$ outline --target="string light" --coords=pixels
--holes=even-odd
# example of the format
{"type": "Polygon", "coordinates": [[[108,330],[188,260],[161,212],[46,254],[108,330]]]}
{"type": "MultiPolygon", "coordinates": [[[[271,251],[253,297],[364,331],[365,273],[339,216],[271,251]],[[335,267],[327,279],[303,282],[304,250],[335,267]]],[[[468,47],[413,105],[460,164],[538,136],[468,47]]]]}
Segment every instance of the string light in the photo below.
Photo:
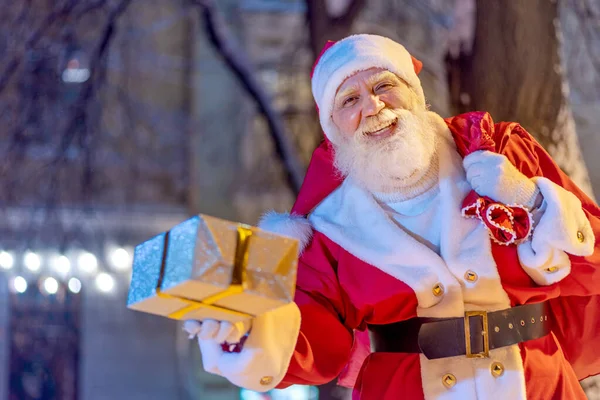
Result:
{"type": "Polygon", "coordinates": [[[123,248],[118,248],[113,250],[111,254],[111,263],[117,270],[122,271],[126,270],[130,267],[131,263],[131,258],[129,252],[123,248]]]}
{"type": "Polygon", "coordinates": [[[24,259],[24,263],[26,268],[33,272],[35,272],[39,271],[41,264],[41,260],[39,256],[35,253],[29,251],[25,253],[24,259]]]}
{"type": "Polygon", "coordinates": [[[14,264],[14,260],[13,255],[6,251],[1,251],[0,254],[0,267],[7,270],[12,268],[14,264]]]}
{"type": "Polygon", "coordinates": [[[47,277],[49,278],[44,279],[43,284],[44,291],[48,294],[52,295],[57,293],[59,285],[56,279],[51,277],[47,277]]]}
{"type": "Polygon", "coordinates": [[[69,259],[64,255],[58,255],[54,260],[54,269],[61,274],[64,275],[68,274],[71,268],[71,264],[69,259]]]}
{"type": "Polygon", "coordinates": [[[98,265],[97,258],[92,254],[88,252],[83,252],[78,256],[77,263],[78,267],[82,272],[90,274],[96,271],[98,265]]]}
{"type": "Polygon", "coordinates": [[[26,280],[22,276],[18,276],[14,278],[13,282],[13,286],[16,292],[20,293],[24,293],[27,289],[28,285],[26,280]]]}
{"type": "MultiPolygon", "coordinates": [[[[80,251],[79,253],[75,252],[76,258],[70,258],[63,254],[50,254],[48,258],[49,267],[60,275],[53,277],[43,277],[38,284],[39,290],[47,294],[57,294],[61,286],[58,278],[65,279],[72,271],[75,266],[78,272],[88,275],[93,274],[95,285],[100,292],[109,293],[115,289],[117,283],[114,276],[106,272],[98,271],[100,266],[98,258],[92,253],[85,251],[80,251]]],[[[130,269],[132,264],[132,253],[130,247],[115,247],[109,254],[108,262],[116,271],[126,271],[130,269]]],[[[27,271],[38,273],[42,270],[42,265],[45,261],[40,254],[28,249],[22,256],[23,266],[27,271]]],[[[8,270],[14,268],[16,263],[15,252],[3,250],[0,253],[0,269],[8,270]]],[[[12,281],[12,288],[15,292],[24,293],[28,288],[29,284],[23,276],[16,276],[12,281]]],[[[73,293],[80,293],[83,285],[80,276],[72,277],[66,283],[69,291],[73,293]]]]}
{"type": "Polygon", "coordinates": [[[70,278],[68,282],[68,286],[69,290],[73,293],[79,293],[82,287],[81,281],[79,279],[75,278],[70,278]]]}
{"type": "Polygon", "coordinates": [[[102,273],[98,274],[95,280],[96,285],[99,290],[106,293],[112,291],[112,290],[114,286],[114,280],[109,274],[105,273],[102,273]]]}

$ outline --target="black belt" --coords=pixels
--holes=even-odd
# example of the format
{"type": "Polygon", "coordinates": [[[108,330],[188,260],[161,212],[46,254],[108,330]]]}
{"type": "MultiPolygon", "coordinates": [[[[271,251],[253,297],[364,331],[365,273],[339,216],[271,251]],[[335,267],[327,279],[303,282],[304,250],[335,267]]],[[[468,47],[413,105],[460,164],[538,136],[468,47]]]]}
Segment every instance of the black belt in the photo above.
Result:
{"type": "Polygon", "coordinates": [[[489,357],[489,350],[507,346],[543,337],[550,332],[552,323],[548,304],[544,302],[513,307],[508,309],[493,312],[477,311],[466,312],[464,317],[443,319],[435,318],[423,318],[419,317],[404,321],[383,325],[368,325],[372,351],[380,352],[422,353],[429,359],[436,359],[464,355],[470,358],[482,358],[489,357]]]}

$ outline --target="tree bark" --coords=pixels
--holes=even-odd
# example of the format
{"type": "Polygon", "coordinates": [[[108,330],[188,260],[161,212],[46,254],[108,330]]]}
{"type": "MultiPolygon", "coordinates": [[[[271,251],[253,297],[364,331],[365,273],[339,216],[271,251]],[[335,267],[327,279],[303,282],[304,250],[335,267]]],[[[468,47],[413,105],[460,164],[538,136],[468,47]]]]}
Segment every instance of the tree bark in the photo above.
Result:
{"type": "Polygon", "coordinates": [[[560,59],[560,26],[558,18],[558,6],[556,0],[530,0],[526,2],[507,0],[477,0],[475,32],[472,52],[468,54],[462,53],[458,59],[450,60],[449,83],[455,111],[484,110],[490,112],[495,121],[517,121],[535,137],[550,154],[561,168],[588,194],[593,195],[586,167],[580,149],[570,106],[568,102],[568,87],[565,74],[560,59]]]}

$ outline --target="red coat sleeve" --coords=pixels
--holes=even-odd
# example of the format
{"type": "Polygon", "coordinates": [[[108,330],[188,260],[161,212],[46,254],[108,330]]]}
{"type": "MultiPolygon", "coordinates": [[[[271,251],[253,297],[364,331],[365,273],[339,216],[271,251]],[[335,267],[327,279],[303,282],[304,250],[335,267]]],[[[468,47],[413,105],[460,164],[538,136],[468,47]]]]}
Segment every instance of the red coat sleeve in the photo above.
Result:
{"type": "Polygon", "coordinates": [[[306,384],[317,385],[326,383],[336,378],[348,362],[353,342],[352,327],[345,326],[344,322],[353,310],[339,285],[336,272],[339,246],[332,242],[319,232],[315,232],[313,239],[300,257],[295,301],[301,311],[301,325],[299,337],[286,375],[278,387],[286,387],[292,384],[306,384]]]}
{"type": "Polygon", "coordinates": [[[593,253],[585,258],[569,255],[571,262],[571,273],[564,279],[556,284],[560,295],[550,301],[556,323],[553,332],[561,344],[565,356],[573,367],[579,379],[600,373],[600,213],[600,209],[556,164],[544,149],[517,123],[498,123],[495,128],[497,151],[504,154],[528,177],[541,176],[549,179],[577,196],[590,223],[596,239],[593,253]]]}
{"type": "Polygon", "coordinates": [[[561,296],[577,296],[600,295],[600,234],[600,208],[562,171],[536,140],[519,125],[515,123],[498,123],[496,127],[496,137],[500,139],[497,143],[498,151],[502,153],[528,177],[541,176],[548,179],[576,195],[582,203],[582,207],[592,227],[596,240],[593,254],[585,257],[570,256],[572,267],[572,273],[559,284],[561,296]]]}

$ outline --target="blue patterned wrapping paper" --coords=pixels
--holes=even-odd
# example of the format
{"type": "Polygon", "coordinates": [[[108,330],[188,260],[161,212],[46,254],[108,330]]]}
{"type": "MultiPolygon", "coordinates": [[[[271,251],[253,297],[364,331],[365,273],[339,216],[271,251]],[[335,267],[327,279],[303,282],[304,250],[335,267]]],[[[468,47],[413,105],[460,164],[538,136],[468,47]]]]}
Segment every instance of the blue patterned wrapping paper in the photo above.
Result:
{"type": "Polygon", "coordinates": [[[171,229],[169,233],[169,242],[167,251],[165,272],[161,287],[162,290],[168,290],[193,277],[194,258],[200,218],[196,216],[179,224],[171,229]]]}
{"type": "Polygon", "coordinates": [[[128,307],[139,311],[168,316],[169,313],[186,306],[186,302],[173,298],[159,296],[156,289],[160,277],[163,258],[165,263],[160,289],[164,293],[172,293],[169,289],[178,289],[192,280],[207,283],[213,290],[188,293],[185,297],[200,301],[209,295],[227,289],[231,283],[235,246],[237,235],[237,223],[208,217],[212,223],[212,229],[208,226],[204,216],[199,215],[191,218],[173,227],[170,231],[161,234],[139,245],[135,248],[132,276],[127,304],[128,307]]]}
{"type": "Polygon", "coordinates": [[[132,272],[132,277],[128,295],[127,306],[131,306],[144,300],[156,296],[156,288],[159,278],[164,248],[164,244],[166,233],[162,233],[142,243],[135,248],[132,272]]]}

